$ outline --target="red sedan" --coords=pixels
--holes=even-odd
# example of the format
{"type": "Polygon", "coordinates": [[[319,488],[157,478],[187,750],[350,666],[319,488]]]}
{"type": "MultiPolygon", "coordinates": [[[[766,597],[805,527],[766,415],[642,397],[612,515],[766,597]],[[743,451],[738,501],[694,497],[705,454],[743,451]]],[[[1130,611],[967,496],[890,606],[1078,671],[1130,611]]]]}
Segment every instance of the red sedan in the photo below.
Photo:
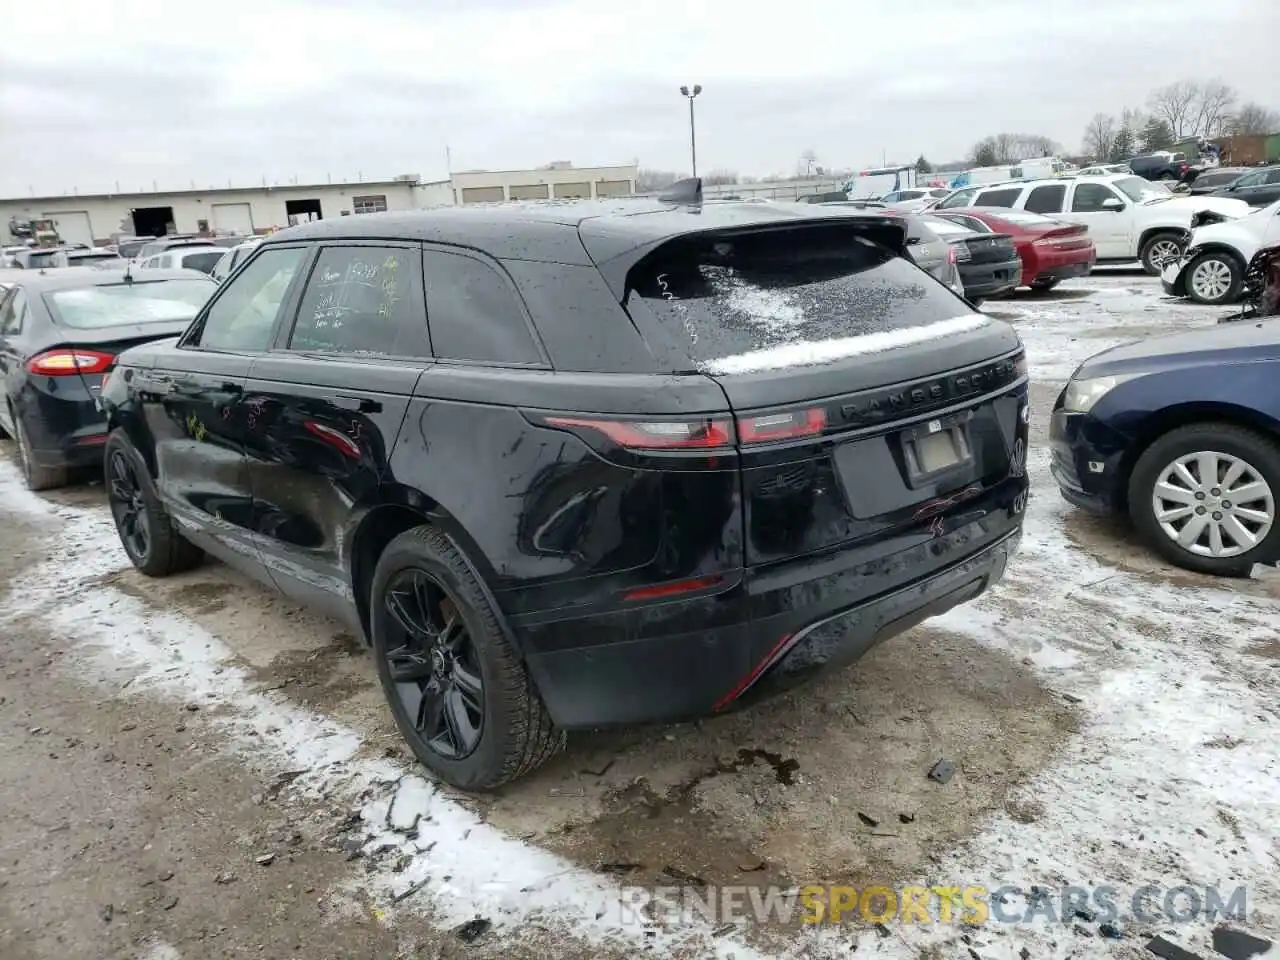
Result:
{"type": "Polygon", "coordinates": [[[1019,285],[1038,290],[1050,290],[1063,279],[1089,275],[1096,258],[1096,250],[1085,226],[1066,223],[1049,217],[1023,211],[1000,208],[966,208],[962,210],[933,210],[934,215],[946,218],[980,232],[1007,234],[1012,236],[1023,267],[1019,285]]]}

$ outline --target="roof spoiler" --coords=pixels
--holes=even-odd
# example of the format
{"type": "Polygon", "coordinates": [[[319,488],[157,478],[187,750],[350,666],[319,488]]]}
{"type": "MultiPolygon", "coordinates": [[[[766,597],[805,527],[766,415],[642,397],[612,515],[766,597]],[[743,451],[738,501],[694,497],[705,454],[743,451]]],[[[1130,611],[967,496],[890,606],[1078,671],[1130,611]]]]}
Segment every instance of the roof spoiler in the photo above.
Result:
{"type": "Polygon", "coordinates": [[[693,177],[675,182],[666,189],[658,198],[660,202],[676,204],[686,204],[699,205],[703,202],[702,178],[693,177]]]}

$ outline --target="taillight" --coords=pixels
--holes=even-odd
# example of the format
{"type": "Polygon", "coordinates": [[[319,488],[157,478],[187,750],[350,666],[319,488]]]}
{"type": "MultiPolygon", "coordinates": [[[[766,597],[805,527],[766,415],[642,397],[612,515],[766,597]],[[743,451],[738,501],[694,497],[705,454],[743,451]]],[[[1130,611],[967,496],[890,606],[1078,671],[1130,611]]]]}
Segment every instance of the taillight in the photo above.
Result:
{"type": "Polygon", "coordinates": [[[761,443],[821,434],[827,426],[826,410],[822,408],[811,408],[786,412],[736,418],[739,439],[742,444],[761,443]]]}
{"type": "Polygon", "coordinates": [[[957,263],[958,259],[956,248],[953,246],[949,245],[947,259],[948,263],[953,265],[957,263]]]}
{"type": "Polygon", "coordinates": [[[607,419],[549,416],[542,419],[546,425],[570,430],[574,432],[589,431],[603,435],[621,447],[640,450],[693,449],[711,449],[732,447],[734,439],[732,422],[726,419],[709,418],[684,421],[662,421],[607,419]]]}
{"type": "Polygon", "coordinates": [[[952,249],[955,253],[956,261],[961,262],[972,260],[972,254],[967,244],[963,240],[952,245],[952,249]]]}
{"type": "Polygon", "coordinates": [[[81,374],[96,374],[106,372],[115,359],[113,355],[94,350],[65,348],[47,351],[30,358],[25,365],[29,373],[40,375],[59,376],[81,374]]]}

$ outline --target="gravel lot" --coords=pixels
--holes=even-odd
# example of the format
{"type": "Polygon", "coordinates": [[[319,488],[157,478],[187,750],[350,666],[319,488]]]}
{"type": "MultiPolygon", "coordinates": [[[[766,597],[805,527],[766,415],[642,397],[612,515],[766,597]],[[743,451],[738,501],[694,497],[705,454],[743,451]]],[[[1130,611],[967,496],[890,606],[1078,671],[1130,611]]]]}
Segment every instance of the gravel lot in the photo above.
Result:
{"type": "Polygon", "coordinates": [[[983,308],[1016,323],[1027,345],[1033,378],[1033,493],[1021,555],[997,591],[882,646],[853,668],[741,714],[687,725],[572,737],[566,754],[497,797],[476,799],[435,790],[412,764],[383,707],[370,655],[342,627],[290,605],[217,564],[162,582],[135,575],[120,548],[98,484],[37,496],[22,489],[6,442],[0,460],[0,718],[0,958],[402,957],[827,956],[1027,958],[1149,956],[1140,947],[1155,932],[1209,956],[1210,923],[1120,919],[1110,930],[1088,915],[1059,922],[821,927],[623,924],[617,884],[803,885],[808,883],[1062,886],[1248,887],[1248,918],[1236,925],[1275,941],[1280,926],[1280,571],[1258,568],[1252,580],[1219,582],[1165,567],[1121,529],[1070,510],[1052,485],[1044,443],[1049,406],[1082,358],[1125,339],[1212,324],[1223,311],[1162,301],[1156,279],[1112,269],[1039,296],[1019,295],[983,308]],[[941,757],[957,770],[945,786],[925,776],[941,757]]]}

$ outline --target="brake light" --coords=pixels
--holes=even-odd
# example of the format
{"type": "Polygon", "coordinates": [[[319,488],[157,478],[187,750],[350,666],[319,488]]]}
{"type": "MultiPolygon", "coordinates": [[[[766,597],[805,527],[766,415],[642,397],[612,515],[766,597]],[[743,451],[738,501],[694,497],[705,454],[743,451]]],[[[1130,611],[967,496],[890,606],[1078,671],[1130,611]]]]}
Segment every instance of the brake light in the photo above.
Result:
{"type": "Polygon", "coordinates": [[[61,376],[80,374],[94,374],[106,372],[115,360],[113,355],[98,351],[83,349],[55,349],[37,355],[29,359],[26,364],[27,372],[38,375],[61,376]]]}
{"type": "Polygon", "coordinates": [[[827,426],[826,410],[822,408],[810,408],[780,413],[746,417],[739,417],[736,421],[739,439],[742,444],[759,443],[821,434],[827,426]]]}
{"type": "Polygon", "coordinates": [[[734,441],[733,424],[730,420],[708,418],[686,421],[655,421],[625,420],[548,416],[543,421],[549,426],[569,429],[575,432],[585,430],[602,434],[621,447],[632,449],[662,450],[667,449],[710,449],[731,447],[734,441]]]}
{"type": "Polygon", "coordinates": [[[957,263],[958,259],[956,248],[950,245],[948,247],[947,262],[953,265],[957,263]]]}

